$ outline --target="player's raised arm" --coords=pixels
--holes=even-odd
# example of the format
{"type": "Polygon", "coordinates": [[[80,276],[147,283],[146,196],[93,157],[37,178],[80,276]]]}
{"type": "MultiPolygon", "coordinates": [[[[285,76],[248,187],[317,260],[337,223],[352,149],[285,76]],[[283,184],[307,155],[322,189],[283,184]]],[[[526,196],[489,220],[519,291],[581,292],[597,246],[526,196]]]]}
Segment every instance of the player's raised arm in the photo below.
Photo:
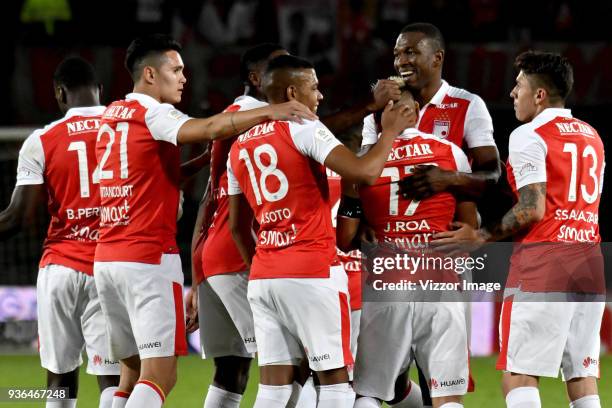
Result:
{"type": "Polygon", "coordinates": [[[221,113],[204,119],[191,119],[184,123],[179,130],[177,136],[177,141],[182,144],[199,142],[207,140],[222,139],[230,137],[241,133],[262,122],[269,120],[289,120],[301,123],[303,119],[315,120],[318,117],[305,106],[296,100],[284,103],[272,106],[273,105],[246,111],[221,113]]]}
{"type": "Polygon", "coordinates": [[[365,155],[358,157],[342,144],[332,150],[325,160],[325,166],[339,174],[349,182],[371,185],[377,180],[383,169],[394,139],[405,129],[413,126],[416,122],[416,105],[396,104],[390,101],[385,109],[383,113],[382,124],[383,129],[380,139],[365,155]]]}

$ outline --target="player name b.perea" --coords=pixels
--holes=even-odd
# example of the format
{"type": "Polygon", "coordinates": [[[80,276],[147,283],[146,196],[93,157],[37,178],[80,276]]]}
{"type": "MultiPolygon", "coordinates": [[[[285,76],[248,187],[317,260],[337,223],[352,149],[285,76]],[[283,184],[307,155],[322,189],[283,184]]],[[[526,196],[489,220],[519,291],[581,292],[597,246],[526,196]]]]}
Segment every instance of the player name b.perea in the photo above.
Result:
{"type": "Polygon", "coordinates": [[[431,149],[429,144],[423,143],[421,144],[403,145],[392,149],[388,157],[388,161],[400,160],[413,157],[428,156],[433,156],[433,153],[431,149]]]}

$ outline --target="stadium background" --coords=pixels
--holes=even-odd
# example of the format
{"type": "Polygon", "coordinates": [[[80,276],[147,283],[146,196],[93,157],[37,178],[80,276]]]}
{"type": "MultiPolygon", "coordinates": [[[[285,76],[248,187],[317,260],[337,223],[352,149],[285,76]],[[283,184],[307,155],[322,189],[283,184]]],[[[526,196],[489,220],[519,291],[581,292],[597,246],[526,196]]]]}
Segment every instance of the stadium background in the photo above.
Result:
{"type": "MultiPolygon", "coordinates": [[[[308,58],[315,63],[325,98],[320,108],[320,117],[367,98],[370,84],[393,73],[392,50],[398,31],[409,21],[429,21],[439,26],[448,42],[443,77],[450,83],[477,93],[485,100],[493,118],[496,138],[502,159],[506,159],[508,134],[517,126],[509,94],[515,80],[511,62],[519,52],[532,48],[556,51],[568,56],[575,69],[575,87],[568,104],[576,116],[592,124],[602,136],[607,152],[612,151],[607,136],[612,134],[609,113],[612,109],[612,48],[609,22],[612,18],[612,2],[604,0],[581,1],[567,0],[512,1],[492,0],[260,0],[186,0],[182,1],[146,0],[109,0],[97,3],[74,0],[13,0],[4,3],[0,19],[0,31],[4,38],[0,45],[0,208],[6,208],[13,188],[19,147],[31,130],[60,117],[53,95],[52,76],[55,67],[66,55],[79,54],[94,64],[104,88],[103,104],[118,99],[131,90],[131,81],[122,64],[125,49],[133,37],[148,32],[168,32],[183,44],[187,83],[180,109],[196,117],[218,113],[243,91],[238,76],[239,55],[250,45],[263,41],[278,41],[292,53],[308,58]]],[[[35,298],[32,293],[47,220],[42,212],[26,230],[0,245],[0,353],[13,353],[31,350],[35,334],[35,298]]],[[[185,213],[179,224],[179,239],[188,285],[190,265],[188,252],[196,209],[206,184],[207,174],[205,170],[185,185],[185,213]]],[[[483,348],[481,354],[495,353],[495,304],[478,305],[479,321],[485,321],[473,331],[483,348]]],[[[612,239],[612,221],[608,209],[611,189],[608,182],[605,186],[599,214],[603,241],[612,239]]],[[[493,216],[505,208],[508,200],[492,196],[483,206],[486,216],[493,216]]],[[[612,333],[608,319],[603,329],[604,348],[610,350],[612,333]]],[[[184,158],[193,157],[203,150],[204,146],[188,146],[183,149],[184,158]]],[[[18,362],[0,354],[0,373],[18,362]]],[[[35,373],[42,375],[35,358],[28,361],[35,373]]],[[[602,370],[610,372],[610,359],[604,361],[602,370]]],[[[609,389],[612,380],[603,378],[609,389]]]]}

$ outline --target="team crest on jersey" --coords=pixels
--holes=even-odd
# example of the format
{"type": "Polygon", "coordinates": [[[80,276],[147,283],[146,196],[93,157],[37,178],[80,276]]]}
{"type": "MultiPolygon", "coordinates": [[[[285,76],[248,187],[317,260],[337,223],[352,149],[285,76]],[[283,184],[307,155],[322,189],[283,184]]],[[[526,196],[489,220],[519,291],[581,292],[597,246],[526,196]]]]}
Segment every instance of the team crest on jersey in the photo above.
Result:
{"type": "Polygon", "coordinates": [[[175,120],[180,120],[183,115],[183,113],[178,110],[174,109],[168,112],[168,117],[175,120]]]}
{"type": "Polygon", "coordinates": [[[315,138],[323,142],[328,142],[332,140],[334,136],[327,128],[317,128],[315,131],[315,138]]]}
{"type": "Polygon", "coordinates": [[[434,120],[433,130],[432,133],[436,136],[443,139],[447,138],[449,136],[450,128],[450,121],[446,120],[434,120]]]}

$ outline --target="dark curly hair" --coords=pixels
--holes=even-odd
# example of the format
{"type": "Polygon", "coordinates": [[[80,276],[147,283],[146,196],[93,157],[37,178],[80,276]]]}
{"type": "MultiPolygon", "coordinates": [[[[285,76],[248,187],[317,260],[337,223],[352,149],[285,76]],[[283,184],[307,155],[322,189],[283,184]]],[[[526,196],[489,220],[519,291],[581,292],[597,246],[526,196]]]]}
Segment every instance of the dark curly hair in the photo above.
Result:
{"type": "Polygon", "coordinates": [[[517,56],[514,65],[517,72],[522,71],[529,76],[534,85],[541,87],[546,89],[551,99],[565,101],[571,90],[574,82],[572,66],[566,58],[556,53],[533,51],[526,51],[517,56]]]}

